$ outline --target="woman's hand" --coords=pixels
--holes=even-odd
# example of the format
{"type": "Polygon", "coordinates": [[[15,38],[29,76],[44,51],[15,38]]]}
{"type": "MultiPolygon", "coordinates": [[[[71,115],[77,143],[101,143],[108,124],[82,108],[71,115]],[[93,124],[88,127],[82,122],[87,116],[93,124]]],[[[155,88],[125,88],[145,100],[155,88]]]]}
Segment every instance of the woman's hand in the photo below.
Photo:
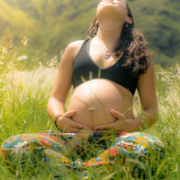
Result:
{"type": "Polygon", "coordinates": [[[89,132],[89,130],[87,126],[85,125],[83,125],[72,120],[71,117],[75,115],[76,111],[72,110],[73,111],[69,111],[65,113],[62,117],[58,118],[57,124],[58,128],[64,132],[69,133],[76,133],[85,132],[89,132]]]}
{"type": "Polygon", "coordinates": [[[105,132],[110,132],[110,130],[113,130],[113,132],[130,132],[134,129],[135,123],[134,125],[134,120],[132,119],[128,119],[122,114],[114,110],[111,110],[111,114],[118,119],[113,123],[100,126],[95,127],[94,129],[96,129],[93,131],[98,133],[105,132]]]}

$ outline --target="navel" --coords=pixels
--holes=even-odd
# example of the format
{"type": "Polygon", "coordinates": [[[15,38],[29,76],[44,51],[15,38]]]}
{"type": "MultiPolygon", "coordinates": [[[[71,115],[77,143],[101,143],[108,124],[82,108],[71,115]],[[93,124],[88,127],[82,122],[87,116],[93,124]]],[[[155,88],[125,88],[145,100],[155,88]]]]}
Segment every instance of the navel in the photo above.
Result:
{"type": "Polygon", "coordinates": [[[97,109],[95,107],[92,107],[88,108],[90,112],[93,112],[97,109]]]}

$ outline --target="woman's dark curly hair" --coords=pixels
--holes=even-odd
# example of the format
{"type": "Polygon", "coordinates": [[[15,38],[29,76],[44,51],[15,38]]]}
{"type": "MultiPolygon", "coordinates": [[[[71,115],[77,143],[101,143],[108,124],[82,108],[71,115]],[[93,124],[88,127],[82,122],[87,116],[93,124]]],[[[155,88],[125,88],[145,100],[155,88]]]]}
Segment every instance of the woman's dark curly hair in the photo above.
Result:
{"type": "MultiPolygon", "coordinates": [[[[135,28],[133,17],[129,6],[127,2],[126,1],[126,5],[128,12],[128,16],[132,18],[132,24],[128,24],[128,27],[126,27],[126,21],[122,29],[121,37],[114,43],[112,52],[114,57],[115,58],[120,57],[121,54],[124,53],[124,57],[126,57],[125,63],[123,65],[131,76],[137,77],[141,74],[142,74],[146,73],[152,59],[152,54],[154,53],[149,53],[148,49],[148,45],[142,34],[135,28]]],[[[99,26],[96,26],[97,17],[95,16],[86,34],[88,38],[92,38],[96,36],[98,29],[99,26]]]]}

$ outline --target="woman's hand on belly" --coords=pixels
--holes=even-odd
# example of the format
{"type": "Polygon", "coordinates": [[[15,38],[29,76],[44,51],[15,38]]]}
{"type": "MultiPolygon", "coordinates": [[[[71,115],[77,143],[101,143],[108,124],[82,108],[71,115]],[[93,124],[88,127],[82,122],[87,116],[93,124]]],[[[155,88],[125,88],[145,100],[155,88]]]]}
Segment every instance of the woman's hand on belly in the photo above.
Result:
{"type": "Polygon", "coordinates": [[[58,128],[64,132],[69,133],[81,133],[90,132],[90,131],[87,126],[79,123],[72,120],[71,117],[75,115],[76,113],[77,112],[73,110],[71,111],[66,112],[63,116],[58,119],[57,124],[58,128]]]}
{"type": "Polygon", "coordinates": [[[118,87],[120,86],[104,79],[93,79],[93,80],[82,83],[82,84],[75,88],[72,95],[67,109],[68,111],[75,110],[76,110],[76,114],[72,117],[72,120],[78,123],[86,125],[87,127],[93,131],[96,126],[100,126],[113,123],[116,122],[117,118],[112,115],[111,110],[112,109],[116,109],[118,112],[125,113],[126,117],[130,117],[134,114],[133,113],[132,107],[133,99],[132,95],[128,96],[123,93],[121,88],[118,87]]]}
{"type": "Polygon", "coordinates": [[[118,119],[114,122],[113,123],[100,126],[97,126],[93,129],[96,129],[93,131],[98,133],[102,132],[110,132],[111,129],[114,132],[132,132],[132,129],[133,131],[135,125],[133,119],[128,119],[122,114],[117,111],[113,110],[111,110],[111,114],[118,119]]]}

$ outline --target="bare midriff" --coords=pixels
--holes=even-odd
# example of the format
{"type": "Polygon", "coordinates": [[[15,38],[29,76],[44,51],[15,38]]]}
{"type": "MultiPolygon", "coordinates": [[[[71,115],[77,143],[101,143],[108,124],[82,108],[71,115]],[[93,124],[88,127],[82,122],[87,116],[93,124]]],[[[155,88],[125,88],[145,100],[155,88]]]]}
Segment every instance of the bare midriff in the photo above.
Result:
{"type": "Polygon", "coordinates": [[[109,80],[105,79],[93,79],[82,84],[75,88],[72,94],[68,107],[67,111],[74,110],[76,111],[76,114],[71,119],[75,121],[82,124],[87,125],[89,129],[94,129],[94,127],[101,125],[103,125],[115,122],[117,118],[113,116],[112,115],[110,111],[113,109],[125,115],[126,119],[134,117],[132,105],[133,105],[133,97],[130,91],[123,87],[109,80]]]}

